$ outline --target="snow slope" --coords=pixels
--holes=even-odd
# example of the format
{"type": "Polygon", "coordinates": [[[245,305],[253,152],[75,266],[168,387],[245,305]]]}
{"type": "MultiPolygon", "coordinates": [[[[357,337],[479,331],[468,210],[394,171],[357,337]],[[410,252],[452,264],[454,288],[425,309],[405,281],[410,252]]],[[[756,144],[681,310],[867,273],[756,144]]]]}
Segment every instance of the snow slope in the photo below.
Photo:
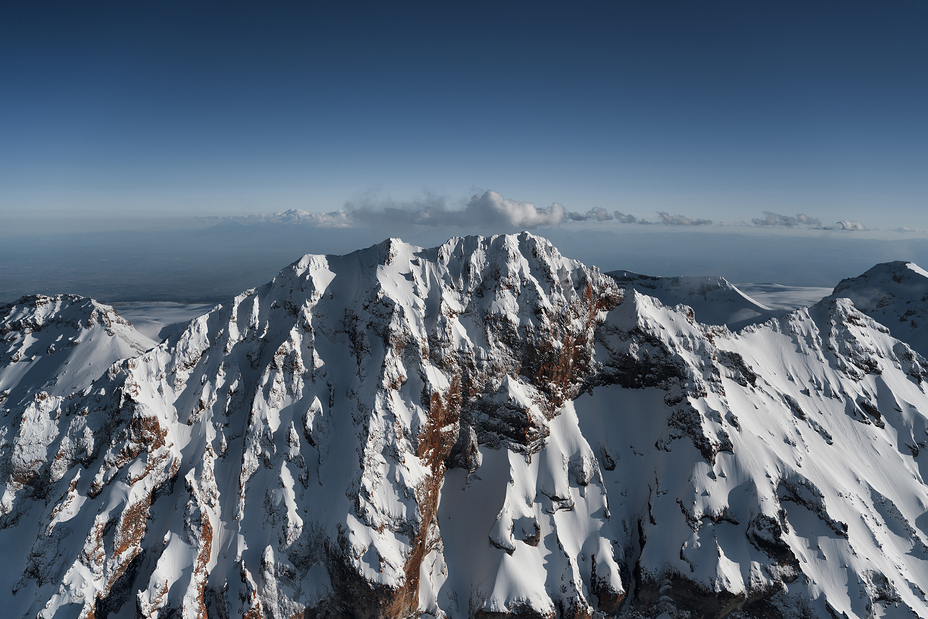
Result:
{"type": "Polygon", "coordinates": [[[14,303],[0,306],[0,393],[12,402],[18,402],[23,394],[31,390],[43,390],[50,396],[66,396],[89,385],[117,360],[135,356],[155,346],[156,342],[137,331],[111,307],[86,298],[70,295],[45,296],[37,295],[22,298],[14,303]]]}
{"type": "Polygon", "coordinates": [[[612,277],[621,288],[634,289],[640,293],[657,298],[666,306],[686,305],[694,310],[696,319],[704,324],[719,325],[726,325],[734,329],[750,324],[763,322],[776,315],[783,314],[757,301],[720,276],[704,277],[660,277],[636,274],[629,271],[613,271],[606,274],[612,277]]]}
{"type": "Polygon", "coordinates": [[[792,286],[773,283],[738,283],[737,288],[760,303],[775,310],[779,309],[794,310],[813,305],[825,297],[831,294],[834,288],[799,286],[792,286]]]}
{"type": "Polygon", "coordinates": [[[928,272],[911,262],[896,261],[878,264],[860,276],[843,280],[836,286],[831,296],[835,298],[849,297],[860,310],[888,327],[894,336],[906,342],[924,356],[928,356],[928,272]]]}
{"type": "Polygon", "coordinates": [[[709,617],[928,616],[923,583],[928,582],[928,492],[923,479],[928,428],[925,360],[846,300],[830,300],[739,331],[698,323],[687,309],[669,307],[558,253],[546,240],[526,234],[454,239],[428,250],[393,240],[344,256],[304,256],[271,282],[213,309],[158,346],[109,368],[75,397],[13,403],[0,430],[0,547],[27,564],[0,571],[6,614],[15,617],[566,617],[709,617]],[[25,436],[38,436],[26,458],[21,448],[25,436]]]}
{"type": "Polygon", "coordinates": [[[122,302],[113,304],[114,309],[140,332],[147,337],[159,343],[177,331],[182,331],[191,320],[209,311],[216,304],[210,303],[141,302],[122,302]]]}

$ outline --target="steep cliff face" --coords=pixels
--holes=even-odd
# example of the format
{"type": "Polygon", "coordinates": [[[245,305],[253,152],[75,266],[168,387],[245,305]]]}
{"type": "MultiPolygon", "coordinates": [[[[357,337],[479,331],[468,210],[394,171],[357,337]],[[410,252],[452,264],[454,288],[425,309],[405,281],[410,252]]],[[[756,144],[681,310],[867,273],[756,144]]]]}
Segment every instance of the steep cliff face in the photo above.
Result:
{"type": "Polygon", "coordinates": [[[26,571],[0,570],[0,586],[15,617],[589,617],[599,613],[627,616],[866,616],[905,610],[928,616],[928,605],[918,583],[928,581],[924,520],[928,499],[921,469],[928,432],[924,360],[846,301],[830,301],[736,333],[697,323],[688,308],[669,308],[563,256],[543,238],[526,235],[457,239],[427,250],[394,240],[345,256],[305,256],[267,284],[214,309],[159,346],[100,371],[95,381],[58,397],[20,379],[18,397],[6,399],[0,435],[0,546],[26,559],[26,571]],[[19,456],[27,436],[43,437],[28,459],[19,456]]]}

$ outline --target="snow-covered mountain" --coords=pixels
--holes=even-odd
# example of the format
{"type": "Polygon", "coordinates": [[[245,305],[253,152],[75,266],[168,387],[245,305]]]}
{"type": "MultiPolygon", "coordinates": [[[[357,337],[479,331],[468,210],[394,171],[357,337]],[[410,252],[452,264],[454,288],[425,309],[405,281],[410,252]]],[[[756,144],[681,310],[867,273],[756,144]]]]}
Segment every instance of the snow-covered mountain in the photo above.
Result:
{"type": "Polygon", "coordinates": [[[643,275],[627,271],[619,271],[607,272],[621,288],[634,289],[640,293],[657,298],[666,306],[686,305],[693,309],[696,320],[705,324],[716,325],[726,325],[734,329],[750,324],[760,323],[783,313],[760,303],[743,292],[724,278],[719,276],[697,277],[663,277],[643,275]]]}
{"type": "Polygon", "coordinates": [[[44,296],[37,295],[22,298],[15,303],[0,306],[0,400],[20,401],[25,393],[42,391],[53,397],[67,396],[88,386],[116,361],[135,356],[154,347],[157,343],[139,332],[112,308],[89,299],[71,295],[44,296]]]}
{"type": "Polygon", "coordinates": [[[268,284],[218,306],[157,347],[103,370],[90,386],[59,398],[24,380],[0,410],[0,549],[17,561],[0,571],[5,613],[13,617],[548,617],[811,617],[928,616],[927,488],[923,480],[928,424],[925,360],[846,300],[831,300],[740,331],[698,323],[690,312],[660,303],[560,254],[547,240],[523,235],[453,239],[440,247],[425,250],[394,240],[345,256],[304,256],[268,284]]]}
{"type": "Polygon", "coordinates": [[[833,298],[850,298],[858,309],[888,327],[894,336],[906,342],[924,356],[928,356],[928,272],[911,262],[895,261],[877,265],[858,277],[843,280],[834,288],[833,298]]]}

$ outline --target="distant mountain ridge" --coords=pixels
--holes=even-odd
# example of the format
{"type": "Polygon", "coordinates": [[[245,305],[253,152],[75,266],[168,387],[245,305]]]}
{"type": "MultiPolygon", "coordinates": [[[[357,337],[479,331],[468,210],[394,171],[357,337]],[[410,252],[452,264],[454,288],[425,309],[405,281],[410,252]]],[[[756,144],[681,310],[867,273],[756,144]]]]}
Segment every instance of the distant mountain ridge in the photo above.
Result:
{"type": "Polygon", "coordinates": [[[746,325],[762,322],[784,313],[763,305],[740,290],[721,276],[688,277],[684,276],[668,277],[649,276],[622,270],[606,272],[621,288],[632,288],[643,294],[658,298],[667,306],[686,305],[694,309],[696,320],[705,324],[724,325],[736,329],[746,325]]]}
{"type": "Polygon", "coordinates": [[[896,261],[876,265],[860,276],[843,280],[835,287],[832,298],[849,297],[858,309],[888,327],[894,336],[906,342],[924,356],[928,356],[928,272],[912,262],[896,261]]]}
{"type": "MultiPolygon", "coordinates": [[[[4,309],[0,382],[0,545],[15,567],[0,569],[0,595],[12,617],[428,617],[457,618],[728,617],[928,616],[928,484],[928,361],[844,298],[835,298],[735,330],[699,322],[700,314],[646,295],[561,254],[545,238],[524,234],[453,239],[436,248],[421,248],[393,239],[344,256],[305,255],[261,288],[248,290],[194,320],[150,351],[134,329],[105,307],[81,298],[27,298],[4,309]],[[96,359],[95,376],[55,381],[75,361],[51,364],[65,340],[73,353],[96,359]],[[132,352],[113,364],[124,342],[132,352]]],[[[730,283],[707,277],[705,286],[678,286],[690,297],[703,295],[709,315],[716,290],[729,317],[730,283]]]]}

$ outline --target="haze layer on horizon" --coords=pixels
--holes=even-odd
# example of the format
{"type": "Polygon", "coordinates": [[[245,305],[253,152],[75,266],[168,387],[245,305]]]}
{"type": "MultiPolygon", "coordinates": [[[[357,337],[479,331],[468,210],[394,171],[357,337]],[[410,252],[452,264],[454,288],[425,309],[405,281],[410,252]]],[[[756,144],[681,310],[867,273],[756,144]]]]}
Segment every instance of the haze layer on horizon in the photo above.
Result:
{"type": "MultiPolygon", "coordinates": [[[[262,285],[275,276],[280,269],[307,253],[343,254],[384,241],[387,235],[377,226],[328,228],[272,222],[248,224],[227,220],[208,227],[92,232],[7,237],[0,245],[0,302],[12,301],[26,294],[76,293],[106,302],[133,301],[222,302],[247,289],[262,285]]],[[[701,229],[651,225],[647,231],[632,231],[614,222],[611,226],[602,224],[543,226],[532,231],[551,240],[563,254],[605,271],[627,270],[650,275],[721,275],[735,283],[773,283],[795,286],[833,287],[843,278],[859,275],[880,261],[905,260],[928,266],[928,239],[903,235],[891,240],[865,233],[818,230],[701,229]]],[[[448,227],[406,226],[400,238],[422,247],[432,247],[464,232],[448,227]]],[[[474,230],[490,235],[500,228],[474,230]]],[[[516,228],[503,227],[503,232],[518,232],[516,228]]]]}

